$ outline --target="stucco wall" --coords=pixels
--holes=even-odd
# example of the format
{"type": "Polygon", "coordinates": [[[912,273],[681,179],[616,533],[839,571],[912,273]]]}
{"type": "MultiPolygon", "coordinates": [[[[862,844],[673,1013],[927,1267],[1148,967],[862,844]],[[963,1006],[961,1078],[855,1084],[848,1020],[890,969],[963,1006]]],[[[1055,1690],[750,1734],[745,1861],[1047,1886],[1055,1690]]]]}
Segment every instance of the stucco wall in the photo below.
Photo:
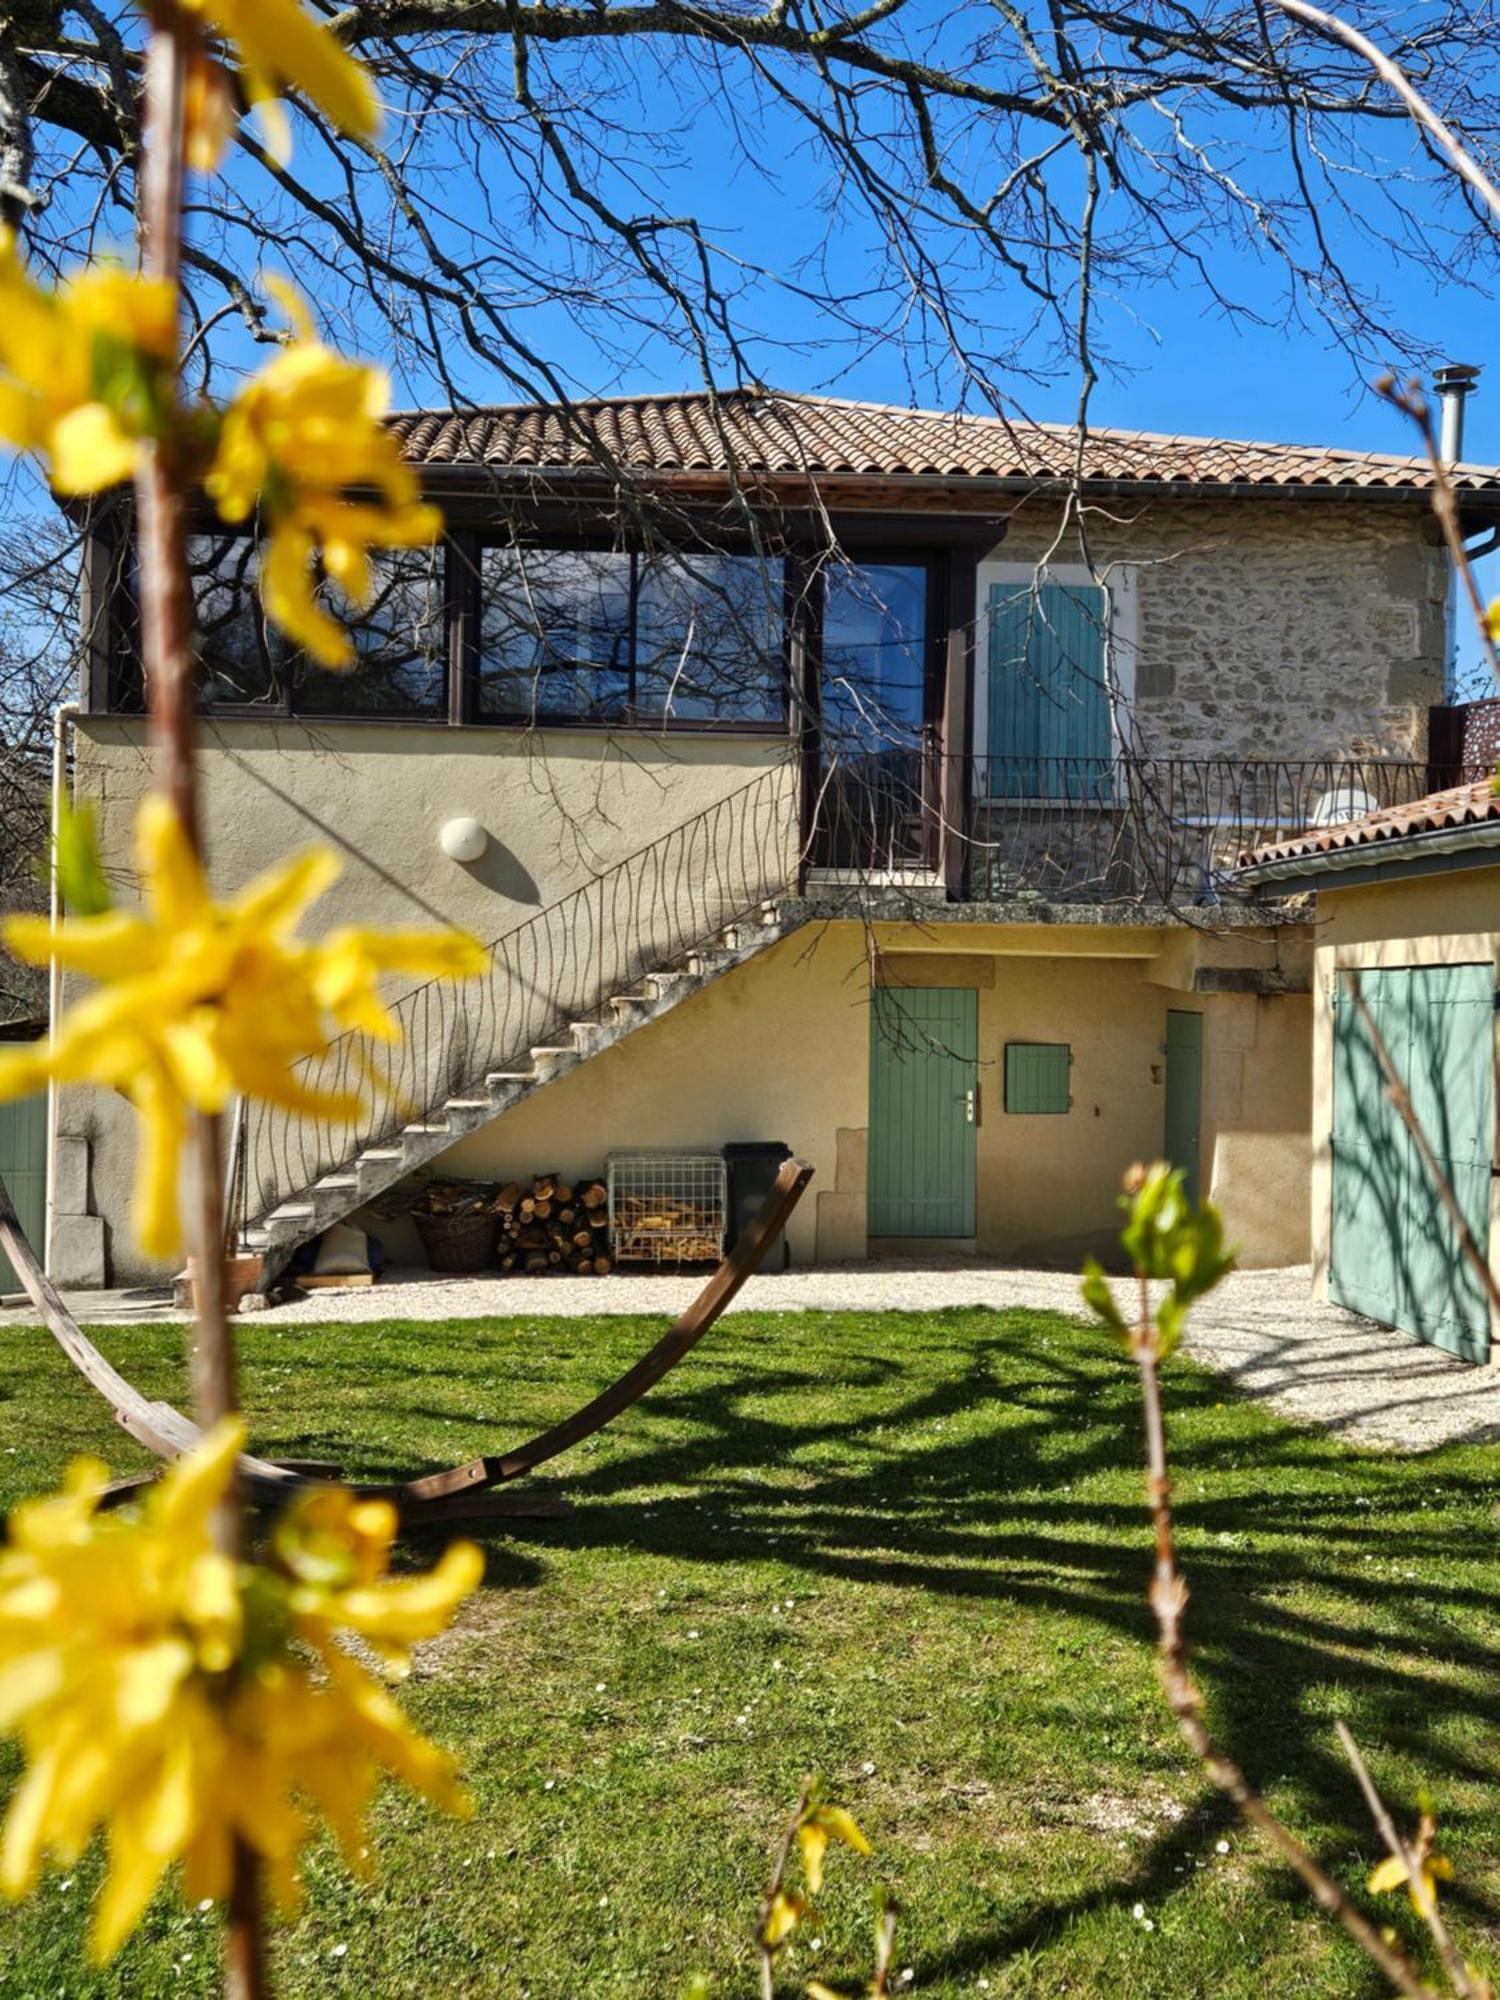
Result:
{"type": "MultiPolygon", "coordinates": [[[[1320,1298],[1328,1298],[1331,1246],[1333,1082],[1333,1002],[1340,970],[1432,964],[1495,963],[1500,980],[1500,866],[1496,866],[1343,889],[1332,876],[1319,891],[1319,937],[1314,980],[1314,1082],[1312,1116],[1311,1232],[1315,1292],[1320,1298]]],[[[1500,1244],[1500,1180],[1491,1189],[1490,1241],[1500,1244]]],[[[1500,1363],[1500,1311],[1491,1305],[1492,1358],[1500,1363]]]]}
{"type": "MultiPolygon", "coordinates": [[[[979,1255],[1074,1264],[1086,1249],[1108,1249],[1119,1226],[1115,1203],[1124,1166],[1163,1148],[1165,1011],[1176,1004],[1205,1014],[1204,1183],[1222,1203],[1247,1263],[1284,1263],[1306,1256],[1307,997],[1269,999],[1176,990],[1161,977],[1172,934],[1149,926],[1082,928],[1061,942],[1043,926],[873,926],[834,922],[799,932],[451,1149],[434,1170],[491,1181],[554,1169],[571,1176],[598,1168],[607,1150],[638,1145],[708,1147],[746,1138],[782,1139],[812,1163],[818,1177],[792,1228],[795,1260],[841,1261],[866,1255],[870,947],[875,946],[882,981],[978,988],[982,1110],[977,1140],[979,1255]],[[1072,1042],[1074,1110],[1062,1116],[1008,1116],[1002,1111],[1004,1042],[1031,1039],[1072,1042]],[[932,949],[936,934],[951,935],[951,949],[932,949]]],[[[370,1222],[398,1262],[414,1254],[408,1225],[370,1222]]],[[[1250,938],[1242,955],[1261,958],[1267,941],[1250,938]]]]}
{"type": "MultiPolygon", "coordinates": [[[[590,732],[456,731],[439,726],[359,723],[300,725],[218,718],[206,723],[200,763],[208,860],[217,887],[228,891],[293,849],[320,840],[333,845],[344,864],[343,876],[309,919],[313,930],[340,923],[455,924],[491,940],[603,870],[693,819],[775,766],[782,774],[757,795],[759,825],[780,824],[788,856],[795,851],[796,774],[785,738],[605,736],[590,732]],[[473,865],[450,861],[437,846],[440,826],[460,815],[476,817],[491,835],[487,853],[473,865]]],[[[77,727],[76,795],[97,805],[104,851],[111,861],[128,867],[131,819],[151,774],[139,721],[86,717],[77,727]]],[[[694,851],[700,868],[715,830],[706,826],[694,851]]]]}
{"type": "MultiPolygon", "coordinates": [[[[1119,502],[1087,513],[1087,551],[1097,569],[1136,564],[1137,642],[1134,659],[1136,747],[1159,756],[1248,758],[1423,757],[1427,707],[1443,700],[1445,561],[1429,510],[1419,506],[1241,500],[1210,505],[1119,502]]],[[[1032,562],[1056,545],[1052,560],[1077,563],[1082,557],[1076,533],[1057,541],[1056,520],[1044,503],[1030,503],[1015,514],[997,560],[1032,562]]]]}

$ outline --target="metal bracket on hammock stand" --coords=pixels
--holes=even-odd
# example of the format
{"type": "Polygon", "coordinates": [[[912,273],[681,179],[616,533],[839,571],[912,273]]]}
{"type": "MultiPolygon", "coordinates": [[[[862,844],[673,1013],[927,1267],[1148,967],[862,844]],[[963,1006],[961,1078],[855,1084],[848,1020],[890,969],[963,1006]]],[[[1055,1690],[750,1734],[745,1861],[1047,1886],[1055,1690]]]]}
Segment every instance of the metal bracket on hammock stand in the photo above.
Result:
{"type": "MultiPolygon", "coordinates": [[[[668,1333],[615,1382],[567,1418],[499,1456],[480,1457],[444,1470],[391,1483],[356,1486],[361,1495],[389,1499],[397,1506],[403,1530],[445,1520],[563,1513],[567,1503],[553,1497],[498,1494],[494,1489],[528,1473],[599,1430],[637,1402],[681,1360],[713,1326],[777,1240],[812,1176],[813,1168],[797,1160],[784,1162],[761,1210],[668,1333]]],[[[4,1182],[0,1177],[0,1245],[49,1331],[81,1374],[112,1407],[117,1421],[144,1447],[168,1461],[191,1449],[201,1436],[197,1425],[171,1404],[145,1398],[93,1345],[69,1312],[25,1237],[4,1182]]],[[[245,1453],[238,1463],[246,1494],[257,1505],[283,1504],[308,1485],[327,1484],[337,1471],[300,1461],[277,1462],[245,1453]]],[[[142,1480],[117,1481],[110,1497],[126,1497],[142,1480]]]]}

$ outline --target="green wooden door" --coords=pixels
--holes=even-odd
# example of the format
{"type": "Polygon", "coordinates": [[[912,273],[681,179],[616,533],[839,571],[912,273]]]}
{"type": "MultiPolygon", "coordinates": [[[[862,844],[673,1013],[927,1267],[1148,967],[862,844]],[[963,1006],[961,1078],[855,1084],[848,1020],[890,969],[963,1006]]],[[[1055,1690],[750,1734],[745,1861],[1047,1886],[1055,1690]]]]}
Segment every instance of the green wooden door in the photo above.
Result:
{"type": "MultiPolygon", "coordinates": [[[[1404,1124],[1389,1101],[1370,1037],[1353,1007],[1346,976],[1339,984],[1334,1020],[1333,1202],[1330,1289],[1338,1301],[1470,1360],[1485,1360],[1489,1351],[1488,1307],[1483,1285],[1462,1255],[1457,1232],[1404,1124]]],[[[1375,970],[1361,973],[1361,990],[1472,1234],[1487,1254],[1493,1152],[1495,977],[1491,964],[1375,970]]]]}
{"type": "Polygon", "coordinates": [[[1043,584],[992,586],[988,606],[988,718],[989,796],[1082,800],[1107,794],[1112,746],[1112,711],[1106,669],[1106,594],[1099,586],[1043,584]]]}
{"type": "Polygon", "coordinates": [[[1184,1170],[1184,1186],[1195,1205],[1201,1198],[1202,1052],[1203,1017],[1200,1012],[1168,1009],[1165,1049],[1164,1155],[1171,1166],[1184,1170]]]}
{"type": "Polygon", "coordinates": [[[970,1238],[976,1231],[977,993],[972,989],[876,989],[872,1009],[868,1202],[870,1235],[878,1237],[970,1238]]]}
{"type": "MultiPolygon", "coordinates": [[[[21,1227],[38,1256],[42,1256],[45,1209],[46,1095],[42,1094],[16,1101],[0,1103],[0,1172],[11,1195],[21,1227]]],[[[20,1283],[8,1259],[0,1252],[0,1293],[19,1291],[20,1283]]]]}

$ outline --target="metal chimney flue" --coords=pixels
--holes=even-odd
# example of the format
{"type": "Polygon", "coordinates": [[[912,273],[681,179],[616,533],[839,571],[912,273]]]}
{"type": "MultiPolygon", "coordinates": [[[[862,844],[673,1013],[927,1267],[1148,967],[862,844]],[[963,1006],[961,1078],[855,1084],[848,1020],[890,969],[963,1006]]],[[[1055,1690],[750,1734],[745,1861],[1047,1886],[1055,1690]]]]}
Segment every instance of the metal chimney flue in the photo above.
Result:
{"type": "Polygon", "coordinates": [[[1477,390],[1480,370],[1477,366],[1450,362],[1437,369],[1434,376],[1434,387],[1441,408],[1440,449],[1443,462],[1450,465],[1459,462],[1463,456],[1466,398],[1477,390]]]}

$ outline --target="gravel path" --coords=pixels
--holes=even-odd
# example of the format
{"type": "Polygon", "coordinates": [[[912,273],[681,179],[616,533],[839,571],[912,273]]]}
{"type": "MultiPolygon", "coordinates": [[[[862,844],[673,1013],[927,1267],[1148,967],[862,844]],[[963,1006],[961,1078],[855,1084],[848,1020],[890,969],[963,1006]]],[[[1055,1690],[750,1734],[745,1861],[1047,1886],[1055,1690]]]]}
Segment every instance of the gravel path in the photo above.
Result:
{"type": "MultiPolygon", "coordinates": [[[[1312,1303],[1307,1268],[1237,1273],[1196,1312],[1188,1349],[1242,1390],[1288,1414],[1351,1438],[1417,1451],[1451,1441],[1500,1442],[1500,1368],[1475,1368],[1335,1307],[1312,1303]]],[[[616,1313],[674,1317],[699,1289],[698,1279],[616,1274],[607,1279],[438,1278],[429,1271],[396,1271],[375,1287],[320,1291],[262,1316],[278,1326],[407,1318],[450,1319],[616,1313]]],[[[730,1311],[877,1310],[929,1311],[954,1306],[1080,1310],[1076,1277],[1066,1272],[1025,1270],[956,1260],[792,1270],[758,1275],[747,1284],[730,1311]]],[[[72,1295],[68,1302],[81,1320],[92,1325],[177,1317],[163,1293],[141,1291],[72,1295]]],[[[0,1309],[0,1327],[32,1319],[28,1307],[0,1309]]]]}

